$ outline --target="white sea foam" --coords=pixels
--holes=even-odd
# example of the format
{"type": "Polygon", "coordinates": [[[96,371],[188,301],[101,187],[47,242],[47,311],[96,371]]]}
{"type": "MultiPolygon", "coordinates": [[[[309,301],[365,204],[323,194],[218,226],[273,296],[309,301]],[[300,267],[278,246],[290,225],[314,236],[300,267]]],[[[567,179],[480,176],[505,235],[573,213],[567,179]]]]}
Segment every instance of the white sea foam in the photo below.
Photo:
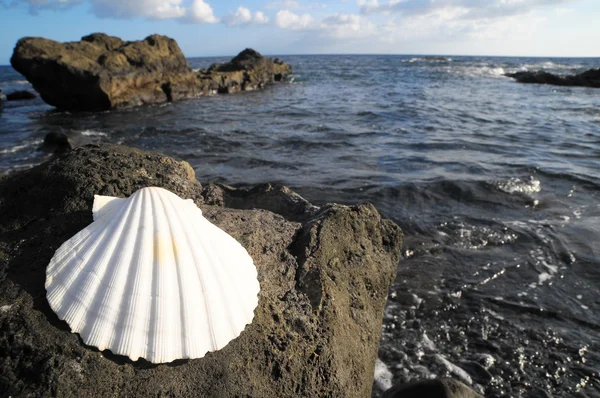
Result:
{"type": "Polygon", "coordinates": [[[0,306],[0,313],[5,313],[9,311],[12,307],[14,305],[2,305],[4,306],[0,306]]]}
{"type": "Polygon", "coordinates": [[[566,71],[579,69],[583,67],[582,65],[578,64],[566,64],[556,63],[549,61],[537,63],[529,64],[523,64],[520,68],[521,71],[526,71],[549,70],[566,70],[566,71]]]}
{"type": "Polygon", "coordinates": [[[89,130],[85,130],[80,133],[85,136],[100,137],[106,137],[107,135],[107,133],[97,131],[89,130]]]}
{"type": "Polygon", "coordinates": [[[375,364],[374,377],[375,384],[383,391],[385,391],[392,387],[392,381],[393,375],[386,364],[377,357],[375,364]]]}
{"type": "Polygon", "coordinates": [[[470,66],[450,69],[457,73],[468,76],[473,77],[503,78],[506,72],[503,67],[495,66],[490,66],[486,64],[475,66],[470,66]]]}
{"type": "Polygon", "coordinates": [[[497,184],[498,188],[505,192],[510,193],[536,193],[541,191],[541,182],[532,176],[530,176],[529,180],[523,180],[515,177],[511,178],[507,181],[499,182],[497,184]]]}

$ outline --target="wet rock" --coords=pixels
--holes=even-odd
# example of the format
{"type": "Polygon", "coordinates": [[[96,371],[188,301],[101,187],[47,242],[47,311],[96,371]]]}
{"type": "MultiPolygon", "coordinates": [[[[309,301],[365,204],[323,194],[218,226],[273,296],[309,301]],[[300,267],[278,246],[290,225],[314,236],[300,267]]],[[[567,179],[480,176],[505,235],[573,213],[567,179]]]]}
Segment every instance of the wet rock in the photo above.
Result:
{"type": "Polygon", "coordinates": [[[300,396],[366,397],[370,394],[381,331],[383,308],[401,256],[402,232],[393,222],[382,219],[372,205],[345,206],[333,204],[324,206],[300,218],[297,207],[291,212],[299,221],[290,221],[288,216],[259,208],[245,209],[244,192],[257,204],[263,195],[274,209],[284,209],[284,204],[275,205],[277,195],[283,203],[303,203],[291,190],[286,200],[287,189],[261,189],[236,192],[235,207],[206,203],[204,190],[189,164],[156,153],[107,144],[80,147],[32,169],[12,174],[0,179],[0,308],[10,308],[0,311],[0,375],[0,389],[6,396],[160,396],[277,397],[300,396]],[[91,207],[94,194],[126,197],[146,185],[163,187],[198,204],[207,218],[237,239],[249,252],[257,266],[261,290],[254,320],[239,337],[221,350],[209,353],[203,358],[156,365],[119,356],[87,346],[52,312],[45,298],[45,269],[55,250],[65,241],[92,222],[91,207]]]}
{"type": "Polygon", "coordinates": [[[485,367],[478,363],[473,361],[464,361],[459,363],[459,366],[468,373],[475,382],[484,385],[488,384],[492,381],[493,377],[490,372],[487,371],[485,367]]]}
{"type": "Polygon", "coordinates": [[[579,86],[600,88],[600,68],[596,69],[592,69],[575,75],[562,76],[543,71],[537,71],[531,72],[527,71],[512,73],[507,73],[506,76],[513,78],[518,82],[523,83],[530,83],[545,84],[563,86],[579,86]]]}
{"type": "Polygon", "coordinates": [[[473,359],[481,365],[487,370],[491,368],[497,360],[490,354],[484,353],[479,353],[474,356],[473,359]]]}
{"type": "Polygon", "coordinates": [[[383,398],[467,398],[483,398],[483,397],[462,383],[451,379],[436,379],[434,380],[427,380],[414,382],[406,384],[402,384],[394,386],[383,394],[383,398]]]}
{"type": "Polygon", "coordinates": [[[445,367],[448,372],[459,378],[467,384],[472,385],[472,380],[469,374],[461,368],[453,363],[449,361],[440,354],[436,354],[433,356],[435,361],[445,367]]]}
{"type": "Polygon", "coordinates": [[[28,100],[37,98],[37,96],[35,93],[25,90],[18,90],[20,91],[15,91],[10,93],[6,95],[6,99],[9,101],[28,100]]]}
{"type": "Polygon", "coordinates": [[[38,149],[43,151],[57,153],[57,154],[66,152],[72,149],[73,145],[70,140],[67,134],[63,132],[51,132],[45,135],[43,144],[38,149]]]}
{"type": "Polygon", "coordinates": [[[219,184],[209,184],[203,191],[203,196],[207,204],[211,204],[240,209],[252,209],[256,208],[268,210],[282,215],[287,219],[293,221],[300,221],[309,216],[315,215],[320,208],[313,205],[296,193],[285,186],[267,183],[268,184],[261,184],[249,189],[241,189],[219,184]]]}
{"type": "Polygon", "coordinates": [[[404,292],[393,292],[390,297],[393,301],[403,305],[418,307],[423,301],[423,299],[419,298],[416,294],[412,293],[404,292]]]}
{"type": "Polygon", "coordinates": [[[253,50],[246,49],[225,66],[220,66],[197,72],[193,72],[175,40],[155,34],[142,40],[128,42],[99,32],[84,37],[78,42],[61,43],[43,38],[26,37],[18,41],[11,59],[11,65],[28,79],[39,94],[49,105],[68,110],[99,110],[169,102],[218,92],[225,93],[258,89],[275,81],[275,75],[287,76],[291,71],[291,66],[276,63],[253,50]]]}
{"type": "Polygon", "coordinates": [[[524,398],[552,398],[552,395],[551,395],[547,392],[541,389],[537,388],[535,388],[527,393],[524,398]]]}

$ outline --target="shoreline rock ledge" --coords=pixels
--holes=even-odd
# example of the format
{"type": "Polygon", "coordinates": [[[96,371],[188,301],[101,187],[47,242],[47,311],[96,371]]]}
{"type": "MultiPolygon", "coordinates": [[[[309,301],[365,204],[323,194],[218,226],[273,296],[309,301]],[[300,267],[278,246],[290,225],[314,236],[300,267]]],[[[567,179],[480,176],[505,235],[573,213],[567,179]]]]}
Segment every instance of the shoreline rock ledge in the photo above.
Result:
{"type": "Polygon", "coordinates": [[[78,42],[62,43],[40,37],[26,37],[18,40],[11,59],[11,65],[29,81],[45,102],[60,109],[77,111],[102,110],[168,102],[215,93],[229,93],[259,89],[274,82],[282,80],[291,73],[291,67],[279,60],[264,57],[252,49],[244,50],[229,62],[224,64],[216,64],[207,69],[193,71],[175,40],[162,35],[152,35],[140,41],[126,41],[99,32],[84,37],[78,42]]]}
{"type": "Polygon", "coordinates": [[[401,253],[402,231],[391,221],[382,219],[375,208],[368,204],[349,206],[329,204],[317,208],[285,187],[264,184],[248,190],[216,185],[201,186],[189,164],[160,154],[109,144],[82,146],[32,169],[0,178],[0,375],[0,389],[6,396],[121,397],[370,397],[374,368],[381,332],[383,310],[401,253]],[[133,362],[127,358],[86,346],[50,309],[45,296],[45,270],[56,248],[92,221],[91,208],[94,194],[126,197],[146,185],[163,187],[199,205],[205,217],[237,239],[249,252],[257,267],[261,290],[254,320],[240,335],[225,347],[202,358],[155,365],[141,360],[133,362]]]}

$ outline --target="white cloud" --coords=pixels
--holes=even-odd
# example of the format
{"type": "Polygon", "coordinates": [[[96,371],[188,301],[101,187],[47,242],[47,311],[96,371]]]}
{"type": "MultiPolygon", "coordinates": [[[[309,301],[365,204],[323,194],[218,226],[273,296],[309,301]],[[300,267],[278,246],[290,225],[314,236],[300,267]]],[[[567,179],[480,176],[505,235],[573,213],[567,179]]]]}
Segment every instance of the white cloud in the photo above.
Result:
{"type": "Polygon", "coordinates": [[[323,33],[328,36],[337,39],[343,39],[365,37],[377,35],[378,30],[376,25],[366,18],[355,14],[337,14],[324,19],[321,23],[320,27],[323,33]]]}
{"type": "Polygon", "coordinates": [[[254,14],[254,20],[256,24],[265,24],[269,22],[269,18],[262,12],[259,11],[254,14]]]}
{"type": "Polygon", "coordinates": [[[357,0],[357,4],[361,7],[360,10],[362,14],[382,13],[400,13],[405,16],[410,15],[423,15],[430,14],[442,9],[451,8],[459,8],[467,10],[463,17],[471,19],[492,18],[498,18],[526,14],[533,10],[541,7],[564,4],[574,2],[580,0],[488,0],[484,1],[480,0],[388,0],[380,4],[377,0],[357,0]]]}
{"type": "Polygon", "coordinates": [[[269,18],[262,12],[258,12],[252,13],[247,7],[239,6],[235,13],[231,13],[226,16],[222,18],[222,21],[229,26],[244,25],[252,25],[265,24],[269,22],[269,18]]]}
{"type": "Polygon", "coordinates": [[[182,0],[92,0],[92,10],[95,15],[102,18],[126,18],[145,17],[149,19],[166,19],[183,17],[186,13],[185,8],[181,6],[182,0]]]}
{"type": "Polygon", "coordinates": [[[300,6],[298,2],[294,0],[281,0],[283,1],[278,1],[270,3],[266,5],[266,8],[273,9],[295,9],[300,8],[300,6]]]}
{"type": "Polygon", "coordinates": [[[194,0],[189,10],[190,11],[189,18],[191,22],[200,23],[215,23],[219,21],[214,15],[213,10],[209,4],[202,0],[194,0]]]}
{"type": "Polygon", "coordinates": [[[57,10],[66,10],[80,3],[84,0],[0,0],[0,9],[5,8],[15,7],[21,4],[27,4],[29,13],[33,15],[37,15],[39,11],[46,9],[57,10]]]}
{"type": "Polygon", "coordinates": [[[314,18],[308,14],[299,15],[295,14],[288,10],[281,10],[276,14],[275,19],[275,25],[280,28],[284,29],[297,30],[304,30],[314,28],[314,18]]]}

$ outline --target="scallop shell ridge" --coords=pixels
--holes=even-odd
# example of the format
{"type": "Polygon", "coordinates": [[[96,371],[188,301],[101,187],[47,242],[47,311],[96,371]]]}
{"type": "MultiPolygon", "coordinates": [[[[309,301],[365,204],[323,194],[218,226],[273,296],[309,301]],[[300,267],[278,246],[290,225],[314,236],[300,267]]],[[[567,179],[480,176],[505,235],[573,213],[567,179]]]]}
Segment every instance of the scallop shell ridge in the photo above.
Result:
{"type": "Polygon", "coordinates": [[[198,358],[222,348],[239,335],[252,320],[258,301],[259,286],[256,269],[250,256],[236,240],[204,218],[192,201],[182,199],[165,189],[152,187],[139,190],[127,199],[96,197],[94,205],[94,222],[66,242],[56,251],[47,268],[46,281],[47,299],[55,313],[69,324],[73,332],[79,333],[86,344],[137,360],[141,357],[155,364],[182,358],[198,358]]]}

